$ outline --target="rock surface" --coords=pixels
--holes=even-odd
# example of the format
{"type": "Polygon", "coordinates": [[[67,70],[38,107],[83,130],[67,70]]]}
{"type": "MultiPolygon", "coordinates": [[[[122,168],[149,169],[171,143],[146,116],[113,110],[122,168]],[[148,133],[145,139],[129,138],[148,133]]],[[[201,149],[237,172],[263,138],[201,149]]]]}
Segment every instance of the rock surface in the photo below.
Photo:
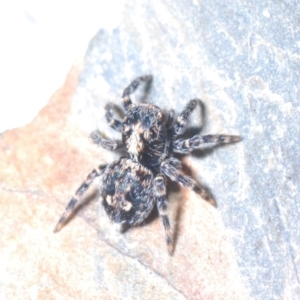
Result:
{"type": "Polygon", "coordinates": [[[86,57],[86,63],[77,82],[78,68],[70,73],[65,85],[52,99],[31,125],[1,135],[0,171],[1,189],[0,296],[6,299],[253,299],[299,299],[299,265],[300,229],[298,224],[300,208],[299,185],[299,113],[300,31],[298,15],[299,3],[291,1],[266,4],[256,1],[246,4],[240,1],[223,4],[212,1],[181,2],[167,1],[126,1],[122,25],[113,31],[101,30],[91,42],[86,57]],[[133,229],[121,235],[116,232],[93,196],[79,209],[77,215],[55,236],[52,230],[72,193],[95,165],[114,160],[118,155],[98,149],[88,141],[88,133],[97,128],[113,139],[119,135],[106,125],[103,117],[105,104],[110,101],[120,106],[120,96],[124,87],[135,77],[144,74],[152,74],[154,79],[151,89],[145,98],[142,88],[133,101],[146,100],[167,110],[173,107],[179,113],[190,98],[201,98],[205,109],[194,114],[190,125],[194,128],[187,134],[193,134],[197,125],[203,134],[214,133],[241,134],[244,140],[237,144],[205,151],[196,151],[194,156],[183,159],[188,171],[212,193],[218,205],[217,210],[186,190],[172,188],[170,196],[171,219],[175,237],[175,254],[171,258],[167,254],[161,221],[155,217],[144,226],[133,229]]]}

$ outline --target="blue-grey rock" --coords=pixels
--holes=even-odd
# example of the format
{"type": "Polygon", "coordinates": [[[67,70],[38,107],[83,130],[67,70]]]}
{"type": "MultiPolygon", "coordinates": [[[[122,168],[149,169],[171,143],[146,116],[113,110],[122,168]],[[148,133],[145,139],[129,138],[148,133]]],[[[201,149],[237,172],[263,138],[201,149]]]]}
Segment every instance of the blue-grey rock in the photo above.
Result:
{"type": "MultiPolygon", "coordinates": [[[[178,113],[191,98],[201,98],[205,106],[204,120],[200,120],[200,112],[194,114],[191,125],[202,127],[202,134],[219,133],[238,134],[243,137],[242,142],[231,146],[220,147],[209,152],[197,152],[192,159],[193,175],[210,190],[218,204],[218,210],[235,253],[235,258],[244,285],[253,299],[300,299],[299,273],[300,269],[300,199],[299,195],[300,145],[300,103],[299,81],[300,75],[300,4],[296,1],[249,1],[222,2],[218,1],[141,1],[129,0],[124,6],[124,16],[121,25],[111,32],[100,30],[90,44],[86,56],[86,64],[81,76],[73,106],[78,122],[83,129],[90,131],[98,127],[114,138],[119,136],[102,123],[105,103],[111,101],[119,105],[123,88],[135,77],[145,74],[152,74],[154,79],[147,100],[167,110],[174,107],[178,113]]],[[[143,97],[141,91],[136,99],[143,97]]]]}

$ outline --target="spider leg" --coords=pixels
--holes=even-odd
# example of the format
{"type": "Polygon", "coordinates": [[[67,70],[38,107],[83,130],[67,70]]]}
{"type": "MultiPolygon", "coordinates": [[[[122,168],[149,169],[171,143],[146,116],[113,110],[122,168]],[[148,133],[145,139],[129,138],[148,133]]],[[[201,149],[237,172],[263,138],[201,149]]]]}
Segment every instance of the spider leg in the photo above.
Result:
{"type": "Polygon", "coordinates": [[[175,137],[181,134],[185,131],[186,125],[189,117],[195,108],[197,104],[198,99],[194,99],[190,101],[186,107],[178,117],[174,125],[171,130],[171,134],[174,138],[175,137]]]}
{"type": "Polygon", "coordinates": [[[171,255],[173,254],[172,241],[170,225],[168,213],[168,204],[166,194],[166,189],[165,178],[163,174],[159,174],[155,177],[154,182],[154,193],[156,197],[157,201],[157,206],[159,214],[162,219],[163,224],[165,231],[165,238],[168,249],[169,254],[171,255]]]}
{"type": "Polygon", "coordinates": [[[91,137],[92,142],[100,146],[105,149],[113,151],[123,146],[122,145],[122,144],[112,140],[108,140],[104,139],[101,137],[101,133],[97,130],[95,131],[93,131],[90,135],[90,139],[91,137]]]}
{"type": "Polygon", "coordinates": [[[106,107],[106,110],[105,117],[109,125],[109,126],[118,131],[121,132],[122,128],[122,122],[118,121],[119,120],[114,119],[113,114],[113,108],[112,104],[108,104],[106,107]]]}
{"type": "Polygon", "coordinates": [[[77,190],[75,193],[75,196],[72,197],[65,210],[54,229],[54,232],[58,232],[62,227],[65,222],[71,214],[73,211],[75,206],[79,199],[84,194],[96,177],[100,176],[107,165],[100,165],[98,170],[94,169],[91,173],[89,173],[86,179],[77,190]]]}
{"type": "Polygon", "coordinates": [[[126,111],[127,111],[132,104],[131,100],[129,96],[133,93],[135,92],[135,91],[138,87],[141,81],[148,81],[152,80],[152,76],[150,75],[145,75],[147,76],[142,76],[137,78],[133,81],[131,82],[129,86],[124,89],[122,97],[124,107],[126,111]]]}
{"type": "Polygon", "coordinates": [[[168,159],[161,163],[161,172],[167,176],[173,181],[175,181],[182,185],[184,187],[188,189],[192,190],[201,196],[201,198],[215,205],[215,201],[206,193],[204,189],[199,186],[196,181],[195,182],[192,178],[183,175],[179,172],[180,168],[177,167],[179,166],[174,166],[174,162],[169,162],[168,159]]]}
{"type": "Polygon", "coordinates": [[[175,116],[175,112],[172,108],[169,112],[168,118],[166,124],[166,128],[168,129],[172,126],[175,116]]]}
{"type": "Polygon", "coordinates": [[[215,145],[223,143],[232,143],[237,142],[241,140],[241,136],[225,135],[207,135],[203,136],[199,135],[196,135],[189,139],[180,139],[173,141],[173,151],[177,153],[181,153],[185,154],[189,153],[193,150],[198,148],[215,146],[215,145]]]}

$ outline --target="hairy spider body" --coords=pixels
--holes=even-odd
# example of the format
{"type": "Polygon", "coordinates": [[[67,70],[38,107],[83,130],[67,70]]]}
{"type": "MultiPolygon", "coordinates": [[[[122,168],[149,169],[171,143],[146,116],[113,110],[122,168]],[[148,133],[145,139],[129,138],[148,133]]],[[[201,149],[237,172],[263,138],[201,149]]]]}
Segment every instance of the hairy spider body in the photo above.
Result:
{"type": "Polygon", "coordinates": [[[101,196],[103,200],[103,206],[109,217],[116,223],[120,224],[123,229],[137,225],[144,221],[153,209],[155,202],[155,197],[148,187],[153,184],[153,173],[142,165],[127,158],[122,158],[107,166],[103,173],[103,182],[105,183],[101,188],[101,196]]]}
{"type": "Polygon", "coordinates": [[[190,115],[200,100],[191,100],[176,120],[174,110],[170,110],[167,117],[160,108],[154,105],[145,103],[135,104],[131,102],[130,96],[137,88],[141,81],[150,81],[152,76],[142,76],[134,80],[124,91],[122,96],[125,113],[123,122],[114,119],[112,105],[107,105],[105,117],[110,126],[121,133],[122,139],[121,143],[111,140],[104,140],[98,130],[91,133],[91,138],[94,143],[104,148],[112,151],[124,147],[129,157],[123,157],[110,164],[100,166],[97,170],[93,170],[87,177],[86,181],[79,187],[56,226],[54,231],[58,231],[72,212],[77,202],[82,196],[96,177],[101,176],[101,183],[99,187],[101,200],[105,210],[111,220],[120,225],[121,230],[142,224],[156,205],[164,226],[166,243],[170,254],[172,254],[172,241],[168,211],[167,191],[166,187],[167,177],[198,194],[205,200],[213,202],[210,196],[190,177],[181,174],[181,162],[172,155],[176,153],[187,154],[193,150],[208,145],[212,146],[222,143],[230,143],[240,141],[240,136],[220,135],[210,135],[202,136],[198,134],[188,139],[177,138],[184,132],[190,115]]]}
{"type": "Polygon", "coordinates": [[[165,123],[166,123],[166,119],[159,107],[146,103],[142,103],[138,105],[132,104],[126,113],[122,128],[122,139],[127,151],[131,156],[132,159],[152,169],[159,165],[168,155],[170,150],[170,140],[167,134],[165,123]]]}

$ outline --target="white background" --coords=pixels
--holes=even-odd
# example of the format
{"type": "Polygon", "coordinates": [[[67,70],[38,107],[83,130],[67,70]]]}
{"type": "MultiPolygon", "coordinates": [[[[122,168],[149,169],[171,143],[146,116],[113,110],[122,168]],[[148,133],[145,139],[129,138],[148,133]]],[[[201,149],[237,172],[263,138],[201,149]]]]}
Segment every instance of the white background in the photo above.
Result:
{"type": "Polygon", "coordinates": [[[67,74],[76,59],[83,59],[89,42],[99,29],[113,30],[121,22],[123,5],[124,1],[120,0],[101,1],[93,0],[70,1],[46,0],[41,1],[31,0],[19,1],[21,0],[8,1],[0,0],[0,125],[0,133],[6,130],[23,125],[31,121],[46,103],[54,92],[63,84],[67,74]]]}

